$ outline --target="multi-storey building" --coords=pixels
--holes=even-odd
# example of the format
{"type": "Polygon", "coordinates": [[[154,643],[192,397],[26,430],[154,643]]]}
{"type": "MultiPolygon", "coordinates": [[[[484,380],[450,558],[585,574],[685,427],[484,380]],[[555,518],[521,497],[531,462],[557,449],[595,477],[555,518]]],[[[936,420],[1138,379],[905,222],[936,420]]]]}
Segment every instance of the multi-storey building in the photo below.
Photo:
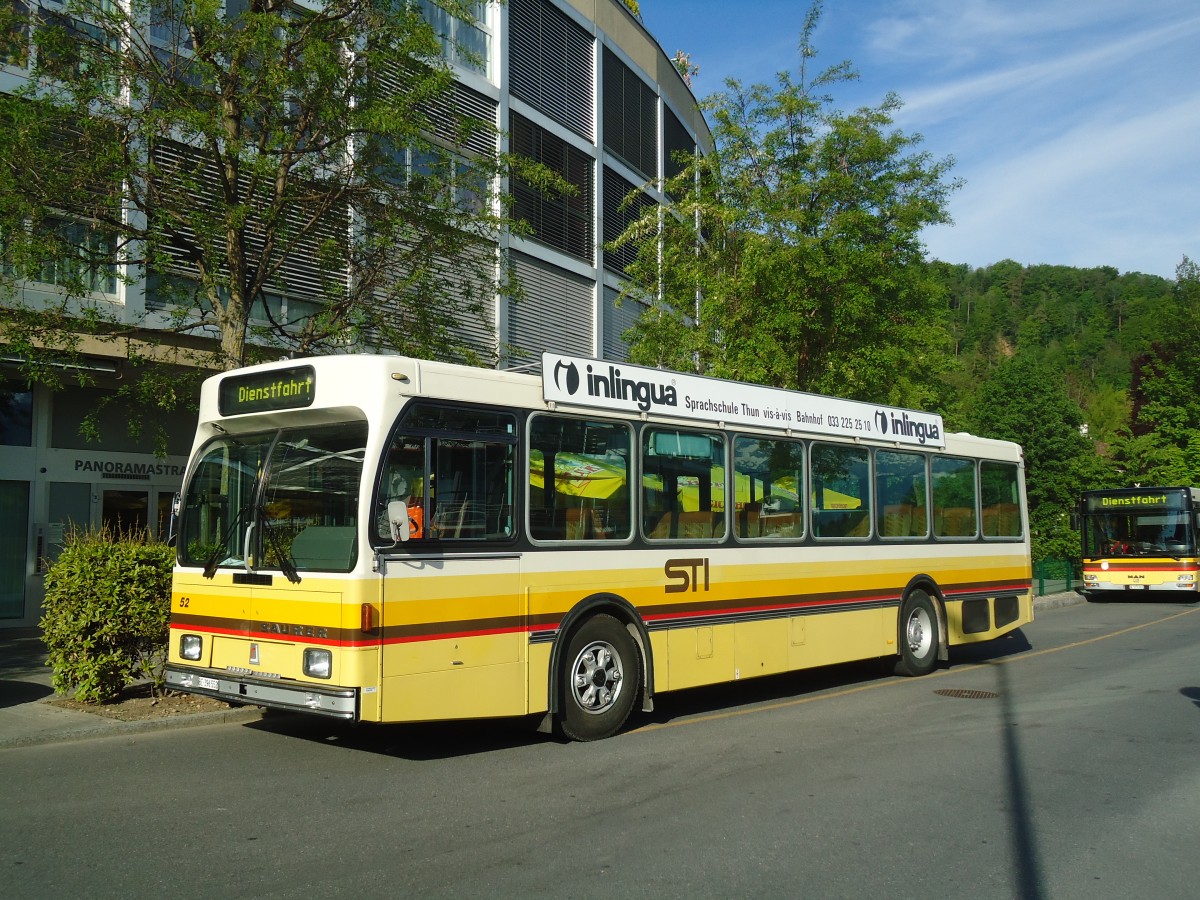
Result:
{"type": "MultiPolygon", "coordinates": [[[[455,70],[458,106],[481,118],[494,120],[508,149],[543,163],[577,188],[577,192],[552,198],[519,184],[512,185],[516,215],[530,223],[527,235],[501,234],[500,241],[526,293],[519,304],[497,295],[489,319],[463,324],[474,344],[493,350],[499,367],[531,367],[545,350],[623,360],[628,356],[623,336],[638,314],[637,303],[616,304],[630,252],[604,249],[637,212],[621,205],[628,193],[642,187],[646,205],[664,200],[654,182],[675,172],[675,152],[706,148],[711,138],[688,85],[651,34],[620,0],[508,0],[502,5],[479,2],[477,25],[450,18],[424,0],[425,13],[448,38],[445,51],[455,70]],[[455,46],[468,46],[473,53],[460,55],[455,46]]],[[[99,443],[80,435],[81,420],[122,377],[124,361],[99,344],[87,362],[96,386],[52,391],[17,380],[12,356],[0,348],[0,627],[33,625],[39,618],[44,560],[53,557],[68,527],[106,524],[161,531],[183,474],[193,426],[186,416],[170,424],[168,456],[156,456],[147,441],[130,437],[123,421],[106,422],[99,443]]],[[[148,280],[117,278],[115,273],[94,278],[93,293],[110,304],[126,322],[152,324],[164,304],[148,280]]],[[[0,71],[0,90],[15,90],[27,58],[8,44],[0,71]]],[[[49,265],[42,281],[17,286],[26,302],[55,294],[55,268],[49,265]]],[[[302,309],[321,300],[315,295],[282,298],[281,310],[302,309]]],[[[58,0],[19,0],[40,6],[47,17],[63,14],[58,0]]]]}

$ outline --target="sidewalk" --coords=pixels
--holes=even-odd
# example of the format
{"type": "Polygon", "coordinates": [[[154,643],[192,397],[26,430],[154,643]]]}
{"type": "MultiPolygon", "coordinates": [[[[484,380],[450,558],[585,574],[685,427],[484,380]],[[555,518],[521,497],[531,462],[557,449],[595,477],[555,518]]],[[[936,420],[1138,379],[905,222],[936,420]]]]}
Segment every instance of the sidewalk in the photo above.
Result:
{"type": "Polygon", "coordinates": [[[258,707],[250,707],[174,716],[169,718],[122,721],[91,713],[57,707],[45,701],[55,696],[51,684],[51,669],[45,665],[46,651],[37,628],[0,629],[0,749],[144,732],[161,729],[225,723],[256,721],[262,714],[258,707]]]}
{"type": "MultiPolygon", "coordinates": [[[[168,718],[122,721],[91,713],[61,708],[46,702],[55,695],[51,686],[51,669],[45,665],[46,653],[38,629],[0,629],[0,750],[11,748],[145,732],[162,729],[226,723],[242,723],[255,721],[262,715],[258,707],[233,708],[228,710],[172,716],[168,718]]],[[[1074,591],[1035,598],[1035,611],[1039,612],[1083,602],[1074,591]]]]}

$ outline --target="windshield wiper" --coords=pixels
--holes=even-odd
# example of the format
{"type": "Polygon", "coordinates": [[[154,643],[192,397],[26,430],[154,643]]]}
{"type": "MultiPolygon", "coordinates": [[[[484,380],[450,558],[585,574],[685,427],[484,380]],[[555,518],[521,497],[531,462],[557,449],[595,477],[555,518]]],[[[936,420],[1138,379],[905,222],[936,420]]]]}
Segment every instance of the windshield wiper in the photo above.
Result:
{"type": "Polygon", "coordinates": [[[245,509],[241,507],[218,538],[217,547],[206,561],[203,570],[203,577],[210,580],[214,577],[220,561],[225,552],[225,543],[240,523],[245,509]]]}
{"type": "Polygon", "coordinates": [[[256,511],[266,537],[266,542],[279,560],[280,569],[291,583],[296,584],[301,583],[301,578],[290,556],[290,552],[286,554],[281,550],[274,531],[275,526],[269,522],[266,507],[260,504],[256,511]]]}

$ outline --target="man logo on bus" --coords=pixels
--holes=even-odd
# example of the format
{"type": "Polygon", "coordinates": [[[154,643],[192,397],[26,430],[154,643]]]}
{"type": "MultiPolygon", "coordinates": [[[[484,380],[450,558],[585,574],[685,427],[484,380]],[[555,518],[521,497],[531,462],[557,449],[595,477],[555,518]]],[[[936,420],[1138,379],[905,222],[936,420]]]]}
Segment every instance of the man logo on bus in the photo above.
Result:
{"type": "Polygon", "coordinates": [[[556,364],[554,372],[554,378],[556,386],[562,389],[563,385],[560,380],[560,371],[566,369],[566,389],[569,394],[574,395],[578,388],[580,382],[579,373],[574,363],[565,363],[560,361],[556,364]]]}
{"type": "Polygon", "coordinates": [[[883,410],[877,410],[875,414],[875,419],[877,427],[880,433],[886,435],[888,432],[888,425],[886,412],[883,410]]]}

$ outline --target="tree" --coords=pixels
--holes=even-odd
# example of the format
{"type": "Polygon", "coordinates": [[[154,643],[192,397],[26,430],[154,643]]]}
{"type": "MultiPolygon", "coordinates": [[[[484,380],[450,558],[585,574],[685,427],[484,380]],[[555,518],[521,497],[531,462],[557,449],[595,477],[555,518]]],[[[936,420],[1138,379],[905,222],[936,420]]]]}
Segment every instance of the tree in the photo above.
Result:
{"type": "MultiPolygon", "coordinates": [[[[472,359],[489,351],[464,339],[456,324],[482,312],[497,290],[496,230],[506,224],[491,196],[498,165],[493,124],[472,117],[459,102],[441,48],[448,38],[427,25],[416,5],[388,0],[327,0],[314,9],[279,0],[129,0],[68,0],[65,13],[22,19],[21,3],[6,11],[10,27],[34,35],[27,87],[3,100],[0,128],[0,222],[6,278],[57,284],[55,302],[32,305],[10,296],[3,308],[4,341],[28,352],[27,377],[39,377],[38,352],[78,353],[81,335],[126,340],[133,356],[148,357],[147,329],[181,335],[177,350],[209,368],[227,369],[280,353],[309,354],[367,345],[422,355],[472,359]],[[145,278],[155,322],[127,321],[96,297],[102,280],[145,278]]],[[[470,3],[440,0],[439,7],[468,22],[470,3]]]]}
{"type": "Polygon", "coordinates": [[[1200,485],[1200,353],[1194,338],[1195,323],[1200,315],[1200,266],[1185,256],[1177,268],[1174,293],[1168,302],[1159,305],[1160,335],[1148,350],[1133,360],[1132,412],[1129,438],[1116,449],[1118,458],[1129,483],[1168,485],[1200,485]]]}
{"type": "Polygon", "coordinates": [[[1081,434],[1082,412],[1067,396],[1060,373],[1034,360],[1033,355],[1019,351],[999,365],[977,389],[967,427],[980,436],[1013,441],[1023,447],[1034,559],[1077,556],[1079,540],[1070,527],[1070,513],[1082,489],[1104,485],[1105,474],[1090,442],[1081,434]]]}
{"type": "Polygon", "coordinates": [[[944,293],[925,265],[919,233],[924,226],[946,222],[945,200],[956,185],[945,180],[951,164],[915,150],[921,139],[891,127],[900,99],[889,94],[878,107],[840,113],[826,91],[856,76],[847,62],[811,76],[808,68],[817,54],[811,40],[821,12],[819,2],[810,9],[801,36],[799,77],[781,72],[776,88],[727,81],[726,90],[704,100],[716,143],[712,152],[692,159],[664,188],[671,201],[664,214],[649,206],[617,242],[636,245],[639,254],[628,270],[633,283],[627,294],[651,302],[632,332],[632,360],[726,377],[885,402],[932,405],[939,371],[949,366],[949,337],[943,326],[944,293]]]}

